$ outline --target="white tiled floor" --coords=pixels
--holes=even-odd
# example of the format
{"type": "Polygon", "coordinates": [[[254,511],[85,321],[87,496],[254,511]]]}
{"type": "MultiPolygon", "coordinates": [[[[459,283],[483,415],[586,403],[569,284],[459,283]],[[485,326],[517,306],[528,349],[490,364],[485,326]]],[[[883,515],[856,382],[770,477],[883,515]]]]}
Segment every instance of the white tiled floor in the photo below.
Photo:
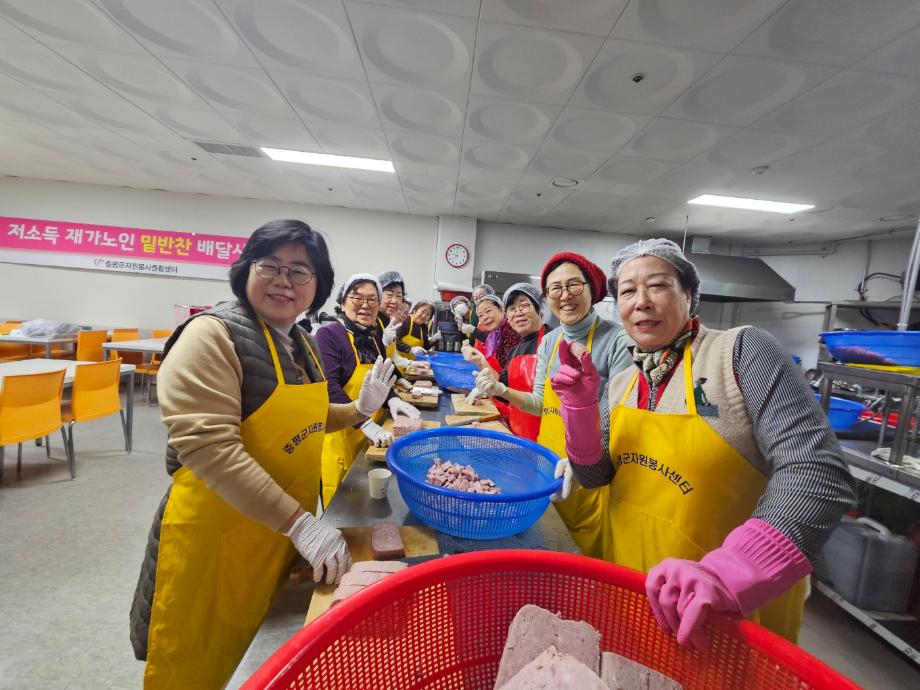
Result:
{"type": "MultiPolygon", "coordinates": [[[[134,453],[124,454],[119,421],[115,416],[78,427],[76,435],[78,479],[70,482],[59,437],[52,438],[52,461],[45,458],[44,449],[26,444],[22,479],[15,476],[15,448],[7,448],[6,475],[0,493],[0,689],[141,688],[143,665],[134,659],[128,637],[128,614],[151,519],[168,482],[163,461],[165,434],[156,408],[145,408],[141,401],[136,408],[134,453]]],[[[915,689],[920,687],[920,667],[910,662],[818,593],[808,601],[801,646],[865,687],[878,690],[915,689]]],[[[251,669],[286,637],[299,618],[288,603],[260,636],[247,661],[251,669]]]]}

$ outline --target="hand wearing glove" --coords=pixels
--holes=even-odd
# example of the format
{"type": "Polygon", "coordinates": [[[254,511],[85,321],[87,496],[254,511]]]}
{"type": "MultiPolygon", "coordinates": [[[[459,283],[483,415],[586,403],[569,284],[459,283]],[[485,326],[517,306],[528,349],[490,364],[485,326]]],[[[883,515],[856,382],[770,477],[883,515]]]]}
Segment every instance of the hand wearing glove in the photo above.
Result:
{"type": "Polygon", "coordinates": [[[488,366],[477,373],[475,385],[485,397],[502,396],[507,390],[507,386],[498,380],[498,374],[488,366]]]}
{"type": "Polygon", "coordinates": [[[421,419],[421,413],[417,408],[397,397],[393,397],[387,402],[390,410],[391,416],[394,420],[399,413],[411,419],[421,419]]]}
{"type": "Polygon", "coordinates": [[[467,403],[471,405],[475,405],[477,400],[481,399],[484,397],[481,391],[476,387],[474,387],[467,396],[466,399],[467,403]]]}
{"type": "Polygon", "coordinates": [[[562,501],[568,498],[571,492],[571,486],[573,479],[573,472],[570,464],[567,458],[562,458],[557,462],[554,474],[555,479],[563,478],[563,483],[561,488],[550,496],[550,501],[555,502],[562,501]]]}
{"type": "Polygon", "coordinates": [[[464,323],[459,327],[461,332],[465,335],[469,335],[475,332],[475,327],[470,324],[464,323]]]}
{"type": "Polygon", "coordinates": [[[403,370],[408,368],[412,360],[406,358],[401,356],[398,352],[394,352],[392,360],[398,369],[403,370]]]}
{"type": "Polygon", "coordinates": [[[691,644],[702,652],[709,646],[703,627],[710,610],[729,612],[747,616],[787,590],[812,571],[810,562],[791,540],[768,523],[753,517],[731,532],[720,547],[709,552],[699,561],[669,558],[652,568],[647,575],[646,592],[654,615],[660,627],[676,636],[681,645],[691,644]]]}
{"type": "Polygon", "coordinates": [[[578,343],[569,343],[562,339],[559,345],[560,370],[551,378],[551,385],[562,403],[560,413],[564,423],[565,447],[568,458],[571,462],[580,465],[590,465],[598,462],[602,455],[600,435],[600,409],[599,400],[600,378],[589,353],[578,343]]]}
{"type": "Polygon", "coordinates": [[[411,390],[413,386],[411,382],[404,378],[398,378],[394,385],[399,388],[406,390],[411,390]]]}
{"type": "Polygon", "coordinates": [[[440,331],[436,331],[436,332],[430,335],[428,339],[430,343],[435,343],[441,340],[442,336],[441,332],[440,331]]]}
{"type": "Polygon", "coordinates": [[[369,419],[362,424],[360,429],[375,447],[388,447],[394,442],[394,437],[392,433],[386,430],[375,422],[369,419]]]}
{"type": "Polygon", "coordinates": [[[351,559],[347,545],[340,531],[325,524],[309,513],[304,512],[294,523],[288,531],[284,532],[284,536],[288,537],[301,555],[312,566],[314,581],[318,583],[324,580],[328,584],[336,584],[351,567],[351,559]]]}
{"type": "Polygon", "coordinates": [[[428,353],[426,349],[422,347],[418,346],[413,346],[410,350],[411,354],[415,357],[426,357],[428,353]]]}
{"type": "Polygon", "coordinates": [[[484,355],[474,347],[467,343],[461,346],[461,352],[465,360],[474,364],[481,370],[488,367],[488,363],[484,355]]]}
{"type": "Polygon", "coordinates": [[[382,342],[385,348],[387,347],[395,341],[397,337],[397,332],[402,322],[391,319],[388,325],[384,329],[382,335],[382,342]]]}
{"type": "Polygon", "coordinates": [[[365,376],[358,398],[355,402],[356,412],[365,417],[370,417],[383,405],[396,378],[394,371],[395,367],[392,361],[378,356],[372,369],[365,376]]]}
{"type": "Polygon", "coordinates": [[[453,312],[458,319],[462,320],[469,312],[469,308],[466,304],[461,301],[453,308],[453,312]]]}

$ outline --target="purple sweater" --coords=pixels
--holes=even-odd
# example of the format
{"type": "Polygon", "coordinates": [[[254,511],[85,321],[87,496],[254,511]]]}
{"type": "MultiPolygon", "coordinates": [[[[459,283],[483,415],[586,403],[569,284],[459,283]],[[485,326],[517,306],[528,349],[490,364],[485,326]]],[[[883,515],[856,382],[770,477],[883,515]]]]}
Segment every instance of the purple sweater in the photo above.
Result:
{"type": "MultiPolygon", "coordinates": [[[[324,371],[326,375],[330,403],[347,404],[353,400],[343,391],[343,386],[347,383],[354,373],[356,368],[355,353],[349,340],[347,330],[338,322],[331,322],[316,331],[314,338],[319,347],[324,371]]],[[[377,354],[375,351],[372,359],[369,353],[359,353],[362,357],[362,364],[371,363],[375,361],[377,354]]],[[[388,399],[395,394],[391,391],[388,399]]]]}

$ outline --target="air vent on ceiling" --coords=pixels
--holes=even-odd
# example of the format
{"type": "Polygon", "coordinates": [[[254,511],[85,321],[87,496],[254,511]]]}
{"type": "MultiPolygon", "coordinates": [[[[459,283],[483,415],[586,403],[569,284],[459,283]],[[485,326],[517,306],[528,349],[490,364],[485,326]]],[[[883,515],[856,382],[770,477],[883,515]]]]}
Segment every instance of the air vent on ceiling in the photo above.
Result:
{"type": "Polygon", "coordinates": [[[192,142],[208,153],[264,158],[267,157],[259,148],[246,146],[198,141],[192,142]]]}

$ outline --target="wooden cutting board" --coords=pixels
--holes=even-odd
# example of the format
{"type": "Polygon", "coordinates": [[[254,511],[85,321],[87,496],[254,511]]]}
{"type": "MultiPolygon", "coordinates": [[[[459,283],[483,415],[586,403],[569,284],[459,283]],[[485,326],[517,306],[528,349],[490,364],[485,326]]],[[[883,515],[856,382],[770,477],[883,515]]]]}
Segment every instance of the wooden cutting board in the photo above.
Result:
{"type": "Polygon", "coordinates": [[[451,398],[455,414],[460,415],[483,415],[498,414],[498,410],[490,400],[480,400],[480,404],[476,405],[472,405],[468,403],[465,394],[456,394],[451,394],[451,398]]]}
{"type": "Polygon", "coordinates": [[[419,409],[426,409],[435,410],[438,408],[439,400],[439,395],[432,395],[424,396],[419,399],[414,399],[410,393],[406,393],[401,391],[397,391],[397,395],[404,401],[409,403],[419,409]]]}
{"type": "Polygon", "coordinates": [[[434,376],[433,372],[420,374],[418,373],[411,373],[407,371],[401,375],[402,377],[411,382],[422,380],[428,380],[433,381],[435,377],[434,376]]]}
{"type": "MultiPolygon", "coordinates": [[[[499,420],[492,420],[494,421],[483,422],[482,421],[478,427],[471,427],[469,424],[458,428],[472,428],[487,429],[507,433],[511,433],[509,429],[499,420]]],[[[470,415],[446,415],[444,419],[448,426],[453,422],[469,419],[470,415]]]]}
{"type": "MultiPolygon", "coordinates": [[[[439,551],[434,529],[424,526],[400,526],[399,530],[405,549],[405,556],[410,557],[432,555],[437,555],[439,551]]],[[[373,553],[371,547],[371,528],[350,528],[344,527],[341,531],[349,547],[353,562],[373,560],[373,553]]],[[[306,618],[305,625],[310,623],[323,613],[329,609],[336,585],[321,584],[315,585],[306,618]]]]}
{"type": "MultiPolygon", "coordinates": [[[[386,462],[386,453],[388,449],[384,447],[368,446],[365,454],[368,461],[375,462],[386,462]]],[[[431,429],[440,427],[442,423],[434,421],[423,420],[422,429],[431,429]]],[[[382,425],[385,430],[392,431],[393,419],[387,419],[382,425]]]]}

